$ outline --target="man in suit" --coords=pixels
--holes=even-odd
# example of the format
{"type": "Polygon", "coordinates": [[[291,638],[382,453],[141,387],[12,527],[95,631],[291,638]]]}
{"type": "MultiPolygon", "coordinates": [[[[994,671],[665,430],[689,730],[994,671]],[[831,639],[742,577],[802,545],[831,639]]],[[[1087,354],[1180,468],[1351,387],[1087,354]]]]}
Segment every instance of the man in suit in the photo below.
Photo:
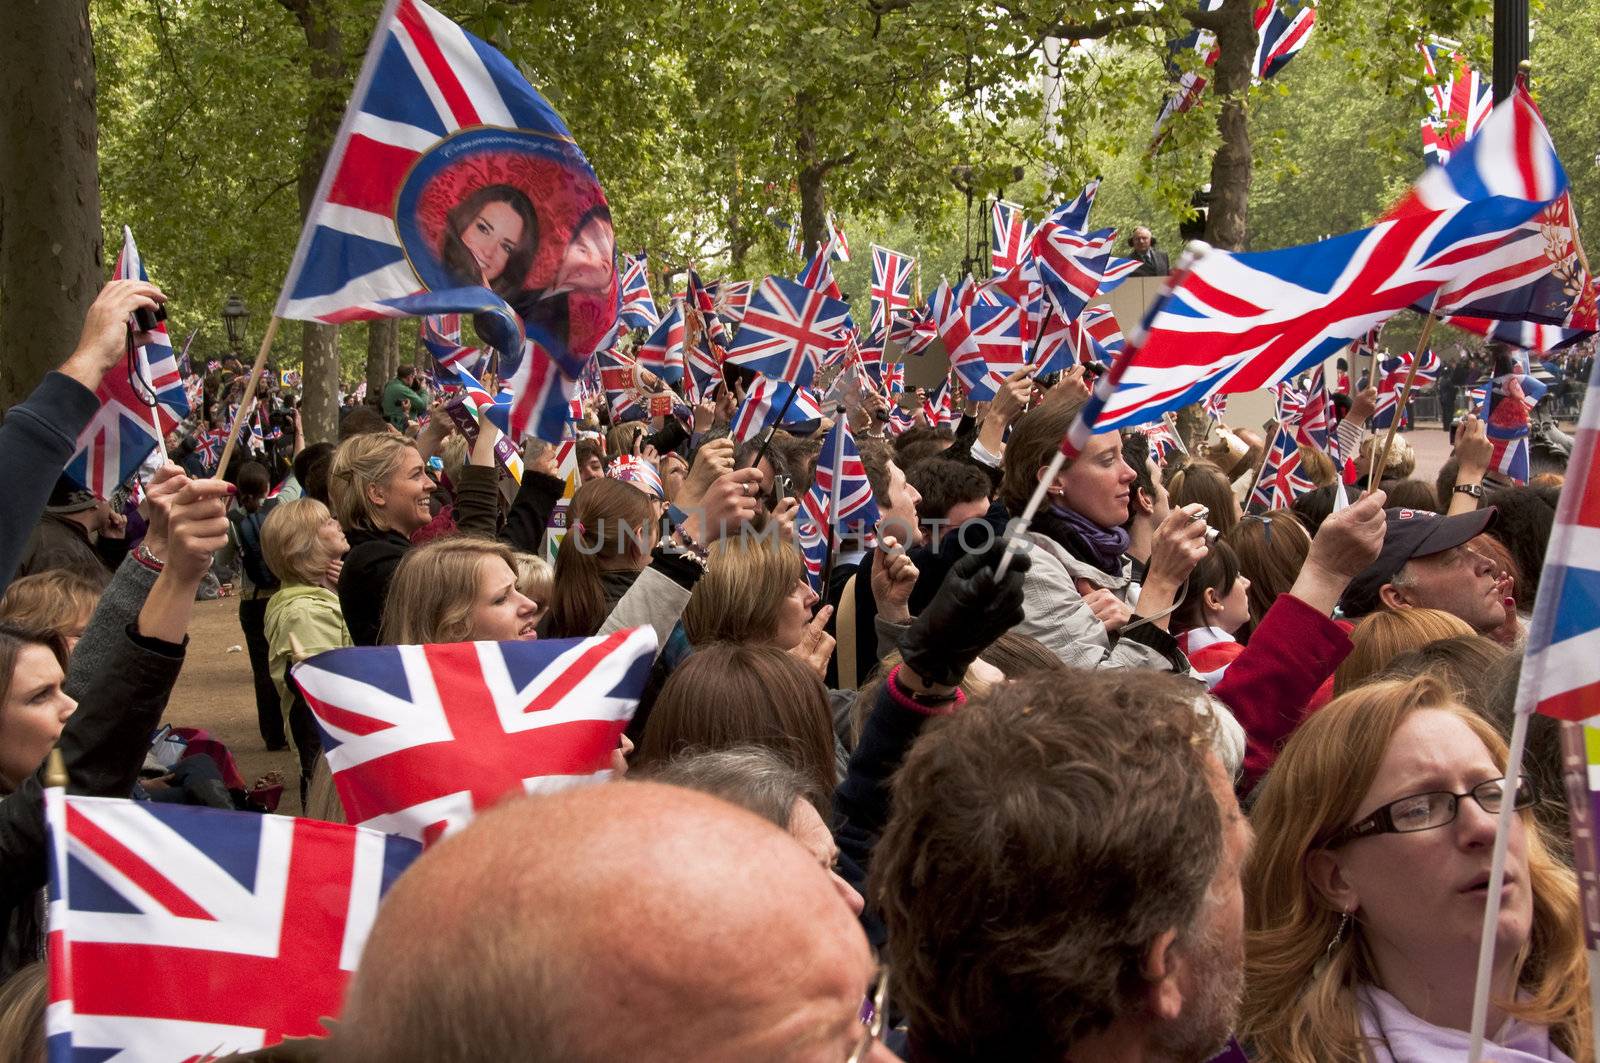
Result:
{"type": "Polygon", "coordinates": [[[1142,263],[1141,267],[1134,272],[1131,276],[1164,276],[1170,272],[1170,264],[1167,254],[1155,247],[1153,236],[1148,228],[1141,226],[1135,229],[1130,241],[1132,252],[1131,257],[1142,263]]]}

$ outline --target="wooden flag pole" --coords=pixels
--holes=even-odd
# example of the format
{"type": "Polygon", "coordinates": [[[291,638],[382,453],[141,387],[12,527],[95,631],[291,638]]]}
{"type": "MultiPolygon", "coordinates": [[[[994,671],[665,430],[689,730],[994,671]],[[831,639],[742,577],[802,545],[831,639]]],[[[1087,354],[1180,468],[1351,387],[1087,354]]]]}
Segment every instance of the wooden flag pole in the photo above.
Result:
{"type": "Polygon", "coordinates": [[[221,479],[226,471],[237,442],[243,416],[247,414],[254,398],[266,358],[276,337],[281,319],[275,315],[270,319],[238,407],[238,411],[232,420],[226,442],[213,479],[221,479]]]}
{"type": "Polygon", "coordinates": [[[1422,352],[1426,350],[1436,320],[1431,305],[1421,332],[1390,423],[1381,450],[1375,449],[1369,466],[1367,490],[1376,490],[1379,485],[1379,472],[1386,467],[1392,444],[1405,410],[1422,357],[1422,352]]]}

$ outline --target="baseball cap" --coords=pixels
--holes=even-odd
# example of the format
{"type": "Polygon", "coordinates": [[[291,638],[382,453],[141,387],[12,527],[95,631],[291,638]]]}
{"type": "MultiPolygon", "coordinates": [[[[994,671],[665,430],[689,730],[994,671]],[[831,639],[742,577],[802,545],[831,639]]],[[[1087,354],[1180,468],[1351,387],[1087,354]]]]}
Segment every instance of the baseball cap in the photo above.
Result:
{"type": "Polygon", "coordinates": [[[1498,514],[1493,506],[1467,513],[1445,516],[1430,511],[1399,508],[1385,509],[1386,531],[1383,546],[1376,561],[1351,581],[1340,600],[1341,613],[1350,618],[1363,616],[1379,608],[1379,589],[1391,580],[1410,559],[1434,555],[1464,544],[1493,525],[1498,514]]]}

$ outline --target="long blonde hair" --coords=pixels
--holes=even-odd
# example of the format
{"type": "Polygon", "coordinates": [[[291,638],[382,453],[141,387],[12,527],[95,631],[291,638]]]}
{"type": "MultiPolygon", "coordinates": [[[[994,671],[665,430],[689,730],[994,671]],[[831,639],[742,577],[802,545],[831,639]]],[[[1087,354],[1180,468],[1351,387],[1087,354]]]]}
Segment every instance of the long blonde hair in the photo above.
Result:
{"type": "Polygon", "coordinates": [[[433,541],[407,552],[396,569],[385,600],[379,636],[380,645],[406,645],[468,641],[472,636],[471,613],[479,592],[481,568],[486,560],[501,558],[513,573],[517,572],[515,556],[508,546],[490,540],[463,536],[454,536],[433,541]]]}
{"type": "Polygon", "coordinates": [[[369,487],[384,485],[400,469],[405,452],[414,448],[410,441],[386,432],[355,435],[340,443],[332,458],[329,473],[329,489],[332,511],[346,531],[360,527],[379,528],[383,526],[376,508],[368,496],[369,487]]]}
{"type": "MultiPolygon", "coordinates": [[[[1296,730],[1267,776],[1251,814],[1257,840],[1244,874],[1246,905],[1246,991],[1239,1022],[1240,1038],[1254,1044],[1259,1059],[1279,1063],[1361,1063],[1365,1058],[1354,991],[1375,979],[1358,920],[1342,947],[1328,951],[1342,917],[1317,894],[1306,872],[1306,861],[1356,815],[1392,737],[1412,712],[1434,708],[1457,715],[1484,744],[1498,768],[1507,765],[1507,746],[1490,724],[1454,703],[1445,685],[1430,674],[1410,680],[1372,683],[1337,699],[1310,717],[1296,730]]],[[[1554,1042],[1577,1061],[1592,1059],[1587,963],[1575,875],[1556,860],[1530,812],[1523,812],[1533,903],[1532,930],[1518,964],[1521,1001],[1496,1003],[1521,1020],[1548,1026],[1554,1042]]]]}
{"type": "Polygon", "coordinates": [[[772,642],[778,634],[780,611],[784,600],[806,572],[800,550],[787,538],[768,539],[739,536],[718,541],[709,547],[706,571],[696,584],[682,616],[683,630],[690,643],[697,647],[720,641],[750,643],[772,642]]]}

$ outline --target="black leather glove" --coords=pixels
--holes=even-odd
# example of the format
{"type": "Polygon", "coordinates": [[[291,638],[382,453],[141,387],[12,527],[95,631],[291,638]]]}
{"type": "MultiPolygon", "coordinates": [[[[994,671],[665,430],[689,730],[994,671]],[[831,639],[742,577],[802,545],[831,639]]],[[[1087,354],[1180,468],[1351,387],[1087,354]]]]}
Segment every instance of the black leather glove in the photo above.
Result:
{"type": "Polygon", "coordinates": [[[1014,555],[1004,578],[997,581],[994,576],[1004,549],[1004,542],[996,542],[984,553],[966,555],[954,565],[930,603],[913,621],[900,642],[905,666],[931,684],[955,685],[962,679],[967,669],[996,638],[1024,619],[1023,581],[1031,561],[1025,552],[1014,555]]]}

